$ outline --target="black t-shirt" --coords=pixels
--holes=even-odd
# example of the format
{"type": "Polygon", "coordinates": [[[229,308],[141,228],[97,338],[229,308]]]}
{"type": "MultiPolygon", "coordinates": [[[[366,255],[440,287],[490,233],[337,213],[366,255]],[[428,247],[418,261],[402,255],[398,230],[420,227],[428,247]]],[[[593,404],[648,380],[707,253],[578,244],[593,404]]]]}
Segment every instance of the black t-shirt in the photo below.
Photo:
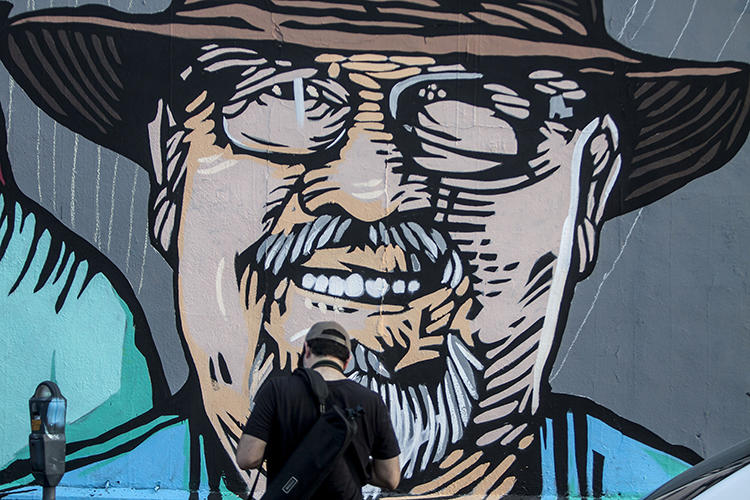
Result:
{"type": "MultiPolygon", "coordinates": [[[[275,477],[319,416],[319,410],[305,381],[299,376],[283,376],[270,379],[265,382],[254,399],[254,406],[243,432],[267,442],[266,455],[269,481],[275,477]]],[[[345,380],[327,381],[329,400],[342,408],[362,407],[365,413],[357,419],[358,429],[352,441],[357,457],[361,461],[360,470],[365,470],[370,456],[375,459],[390,459],[401,453],[385,405],[378,394],[352,381],[345,380]]],[[[354,477],[345,461],[350,459],[346,452],[337,462],[312,499],[361,499],[361,483],[354,477]]]]}

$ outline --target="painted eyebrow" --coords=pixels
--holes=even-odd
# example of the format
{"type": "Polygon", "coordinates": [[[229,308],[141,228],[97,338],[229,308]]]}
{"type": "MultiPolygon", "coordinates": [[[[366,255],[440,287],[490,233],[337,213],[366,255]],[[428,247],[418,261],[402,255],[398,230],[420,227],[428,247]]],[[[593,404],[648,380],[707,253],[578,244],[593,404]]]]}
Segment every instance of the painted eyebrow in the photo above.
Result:
{"type": "Polygon", "coordinates": [[[425,81],[456,80],[472,80],[482,78],[484,75],[480,73],[451,72],[447,73],[442,73],[418,75],[406,79],[396,84],[392,89],[389,96],[389,109],[393,118],[396,117],[398,102],[398,98],[405,89],[415,84],[425,81]]]}

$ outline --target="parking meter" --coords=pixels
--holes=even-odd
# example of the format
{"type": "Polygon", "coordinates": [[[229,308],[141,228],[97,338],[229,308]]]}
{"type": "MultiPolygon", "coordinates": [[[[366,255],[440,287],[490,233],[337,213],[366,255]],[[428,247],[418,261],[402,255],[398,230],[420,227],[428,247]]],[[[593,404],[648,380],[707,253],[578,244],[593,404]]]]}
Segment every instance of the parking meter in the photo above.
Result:
{"type": "Polygon", "coordinates": [[[46,381],[39,384],[29,402],[31,425],[31,433],[29,437],[29,444],[31,471],[34,477],[43,488],[43,498],[48,499],[55,498],[54,489],[60,481],[65,471],[65,453],[66,443],[65,434],[66,400],[62,395],[58,386],[54,382],[46,381]]]}

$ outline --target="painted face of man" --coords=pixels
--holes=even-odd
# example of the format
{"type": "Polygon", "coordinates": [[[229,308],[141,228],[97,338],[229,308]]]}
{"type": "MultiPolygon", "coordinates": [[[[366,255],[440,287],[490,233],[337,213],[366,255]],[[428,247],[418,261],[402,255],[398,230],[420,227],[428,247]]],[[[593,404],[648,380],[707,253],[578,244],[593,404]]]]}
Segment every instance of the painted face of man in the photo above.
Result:
{"type": "Polygon", "coordinates": [[[209,45],[181,77],[193,91],[186,104],[162,103],[150,131],[155,167],[167,184],[185,186],[156,198],[154,221],[156,236],[165,242],[174,237],[180,324],[199,378],[207,414],[228,452],[235,446],[251,397],[272,370],[292,368],[309,324],[332,319],[346,327],[354,340],[354,356],[347,370],[349,377],[380,393],[389,406],[401,445],[405,477],[442,459],[473,425],[474,445],[528,446],[532,431],[517,416],[535,412],[548,354],[571,297],[571,284],[593,261],[606,199],[619,170],[618,134],[613,120],[590,103],[592,97],[581,77],[516,61],[488,60],[480,67],[426,57],[325,53],[293,59],[276,59],[257,50],[209,45]]]}

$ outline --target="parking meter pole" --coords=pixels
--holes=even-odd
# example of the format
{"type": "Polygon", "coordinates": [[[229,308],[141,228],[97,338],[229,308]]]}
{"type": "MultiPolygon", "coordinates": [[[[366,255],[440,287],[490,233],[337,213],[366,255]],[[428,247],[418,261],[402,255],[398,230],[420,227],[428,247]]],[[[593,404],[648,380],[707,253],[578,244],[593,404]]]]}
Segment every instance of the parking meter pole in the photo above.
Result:
{"type": "Polygon", "coordinates": [[[43,487],[43,494],[42,499],[45,500],[55,500],[56,496],[56,487],[52,486],[53,487],[43,487]]]}
{"type": "Polygon", "coordinates": [[[65,471],[65,450],[66,446],[65,431],[66,400],[62,395],[59,388],[54,382],[46,381],[39,384],[34,394],[29,400],[31,431],[29,438],[29,446],[31,471],[38,484],[43,487],[43,500],[54,500],[56,496],[56,487],[60,481],[65,471]]]}

